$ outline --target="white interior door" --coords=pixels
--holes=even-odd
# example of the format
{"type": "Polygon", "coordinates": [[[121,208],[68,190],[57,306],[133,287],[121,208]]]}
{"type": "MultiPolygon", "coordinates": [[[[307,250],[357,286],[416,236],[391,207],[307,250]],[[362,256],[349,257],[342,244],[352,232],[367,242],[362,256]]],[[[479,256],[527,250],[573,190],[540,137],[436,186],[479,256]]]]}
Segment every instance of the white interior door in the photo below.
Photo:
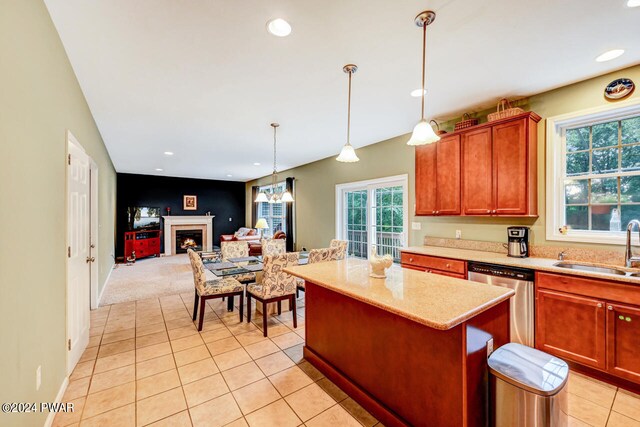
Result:
{"type": "Polygon", "coordinates": [[[91,222],[90,217],[90,193],[91,189],[90,172],[91,160],[72,135],[68,132],[67,183],[67,245],[67,346],[68,350],[67,367],[69,374],[73,371],[89,341],[90,315],[91,262],[90,241],[91,222]]]}

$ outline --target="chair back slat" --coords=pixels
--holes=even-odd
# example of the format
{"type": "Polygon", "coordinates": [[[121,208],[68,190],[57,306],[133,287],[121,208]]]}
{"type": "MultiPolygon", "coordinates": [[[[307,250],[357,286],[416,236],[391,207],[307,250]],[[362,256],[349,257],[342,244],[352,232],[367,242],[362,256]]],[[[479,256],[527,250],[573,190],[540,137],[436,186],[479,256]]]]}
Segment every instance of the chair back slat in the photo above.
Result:
{"type": "Polygon", "coordinates": [[[332,260],[341,260],[345,258],[346,256],[347,249],[348,245],[348,241],[346,240],[332,239],[330,243],[330,248],[337,248],[338,250],[335,255],[335,258],[332,260]]]}
{"type": "Polygon", "coordinates": [[[204,265],[199,255],[192,249],[187,250],[191,265],[193,273],[194,279],[194,287],[203,293],[206,285],[206,277],[204,265]]]}
{"type": "Polygon", "coordinates": [[[262,256],[271,255],[277,255],[286,253],[286,241],[282,239],[265,239],[261,242],[262,250],[262,256]]]}
{"type": "Polygon", "coordinates": [[[299,261],[299,253],[285,253],[283,254],[263,256],[263,265],[262,296],[264,298],[286,295],[295,293],[296,287],[296,277],[289,274],[283,271],[286,267],[298,265],[299,261]]]}
{"type": "Polygon", "coordinates": [[[249,245],[247,241],[226,241],[221,243],[221,253],[223,259],[249,257],[249,245]]]}

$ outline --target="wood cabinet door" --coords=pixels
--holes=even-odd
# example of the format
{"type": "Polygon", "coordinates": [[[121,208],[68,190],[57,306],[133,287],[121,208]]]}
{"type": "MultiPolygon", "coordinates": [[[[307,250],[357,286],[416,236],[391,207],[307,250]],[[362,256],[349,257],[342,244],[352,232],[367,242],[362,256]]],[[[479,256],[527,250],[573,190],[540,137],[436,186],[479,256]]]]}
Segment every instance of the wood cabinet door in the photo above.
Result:
{"type": "Polygon", "coordinates": [[[493,209],[492,182],[492,159],[491,128],[486,128],[466,133],[462,135],[462,193],[464,212],[467,215],[490,215],[493,209]]]}
{"type": "Polygon", "coordinates": [[[416,197],[415,206],[415,215],[436,215],[436,166],[437,144],[420,145],[415,147],[415,193],[416,197]]]}
{"type": "Polygon", "coordinates": [[[493,182],[494,210],[497,215],[522,215],[527,213],[527,183],[528,171],[526,123],[526,119],[522,119],[500,124],[492,127],[493,182]]]}
{"type": "Polygon", "coordinates": [[[605,370],[605,311],[604,302],[597,299],[539,289],[536,295],[536,347],[541,350],[585,365],[605,370]]]}
{"type": "Polygon", "coordinates": [[[436,213],[439,215],[459,215],[461,211],[461,160],[460,135],[454,135],[449,137],[444,137],[435,144],[437,153],[436,158],[436,213]]]}
{"type": "Polygon", "coordinates": [[[636,382],[640,382],[640,307],[636,307],[611,303],[607,303],[607,369],[611,374],[625,378],[636,382]]]}

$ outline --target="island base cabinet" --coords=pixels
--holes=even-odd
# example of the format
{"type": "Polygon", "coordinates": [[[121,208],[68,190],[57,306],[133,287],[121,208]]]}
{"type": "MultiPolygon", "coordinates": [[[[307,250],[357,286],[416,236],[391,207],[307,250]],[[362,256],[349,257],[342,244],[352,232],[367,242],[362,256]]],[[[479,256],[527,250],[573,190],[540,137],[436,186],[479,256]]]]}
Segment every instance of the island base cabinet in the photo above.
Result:
{"type": "Polygon", "coordinates": [[[305,358],[328,378],[387,426],[488,426],[488,392],[487,341],[493,338],[495,349],[509,341],[509,301],[504,301],[448,330],[435,329],[375,306],[306,281],[305,358]]]}
{"type": "Polygon", "coordinates": [[[617,304],[609,303],[607,306],[607,369],[610,373],[632,381],[640,383],[640,308],[617,304]]]}
{"type": "Polygon", "coordinates": [[[541,350],[585,365],[605,370],[605,310],[603,301],[596,299],[546,290],[538,290],[536,298],[536,315],[537,319],[536,338],[536,347],[541,350]]]}

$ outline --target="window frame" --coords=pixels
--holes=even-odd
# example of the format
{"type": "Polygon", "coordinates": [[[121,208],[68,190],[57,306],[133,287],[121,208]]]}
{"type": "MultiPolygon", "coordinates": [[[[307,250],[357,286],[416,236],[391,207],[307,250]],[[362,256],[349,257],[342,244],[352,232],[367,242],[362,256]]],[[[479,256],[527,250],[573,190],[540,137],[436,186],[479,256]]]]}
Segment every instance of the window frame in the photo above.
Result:
{"type": "MultiPolygon", "coordinates": [[[[265,236],[273,236],[274,232],[272,227],[274,218],[282,219],[282,231],[287,234],[287,214],[286,203],[282,202],[277,203],[259,202],[257,208],[258,213],[257,218],[265,218],[270,227],[265,234],[265,236]],[[273,215],[273,207],[277,204],[282,206],[282,215],[273,215]],[[262,205],[268,205],[269,215],[265,216],[261,216],[262,210],[262,205]]],[[[272,184],[258,187],[258,192],[264,192],[269,196],[272,192],[272,184]]],[[[285,180],[280,182],[276,183],[276,191],[284,191],[286,188],[286,184],[285,180]]]]}
{"type": "Polygon", "coordinates": [[[582,176],[566,176],[566,130],[570,128],[576,128],[584,126],[591,126],[608,121],[621,120],[640,115],[640,99],[633,99],[616,103],[547,118],[546,123],[547,144],[546,155],[546,240],[554,241],[622,245],[626,243],[626,225],[622,224],[622,231],[618,232],[591,230],[570,230],[563,234],[559,230],[564,225],[565,213],[564,179],[582,179],[620,177],[638,174],[627,172],[619,172],[595,175],[590,174],[582,176]]]}

